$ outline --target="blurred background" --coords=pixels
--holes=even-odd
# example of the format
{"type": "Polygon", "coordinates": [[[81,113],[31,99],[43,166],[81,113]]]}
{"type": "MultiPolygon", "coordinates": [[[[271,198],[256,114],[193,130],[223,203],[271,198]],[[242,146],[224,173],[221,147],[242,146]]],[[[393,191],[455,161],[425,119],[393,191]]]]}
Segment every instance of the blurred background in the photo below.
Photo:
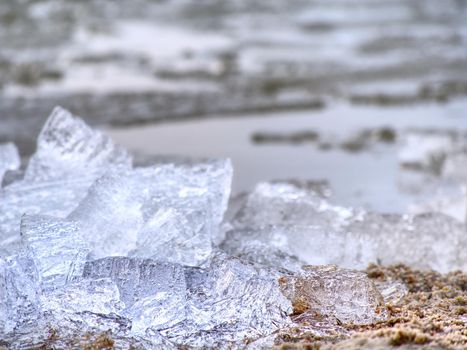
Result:
{"type": "Polygon", "coordinates": [[[465,221],[466,212],[465,187],[467,180],[467,0],[459,0],[142,0],[124,1],[106,0],[1,0],[0,5],[0,142],[16,142],[24,159],[34,151],[36,135],[54,106],[60,105],[78,115],[136,153],[138,164],[210,157],[232,157],[235,169],[234,192],[249,190],[259,181],[282,179],[317,181],[331,188],[335,202],[385,212],[439,210],[465,221]]]}

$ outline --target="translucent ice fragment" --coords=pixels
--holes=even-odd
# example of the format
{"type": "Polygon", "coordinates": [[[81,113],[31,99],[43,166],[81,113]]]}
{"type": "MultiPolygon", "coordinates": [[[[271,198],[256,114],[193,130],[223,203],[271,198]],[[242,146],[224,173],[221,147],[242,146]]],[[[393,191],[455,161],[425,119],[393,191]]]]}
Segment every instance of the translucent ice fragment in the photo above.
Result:
{"type": "Polygon", "coordinates": [[[25,181],[40,181],[56,179],[75,178],[81,176],[89,176],[97,172],[101,174],[103,170],[110,166],[131,166],[131,158],[127,151],[121,147],[114,145],[112,141],[98,131],[93,130],[80,119],[75,117],[69,112],[59,107],[56,107],[45,124],[38,138],[36,152],[30,159],[25,175],[25,181]]]}
{"type": "Polygon", "coordinates": [[[383,297],[385,303],[396,303],[405,297],[408,293],[408,288],[403,282],[396,280],[390,280],[386,281],[374,281],[375,285],[378,289],[383,297]]]}
{"type": "Polygon", "coordinates": [[[130,168],[131,158],[126,151],[115,145],[106,137],[100,133],[91,129],[82,121],[63,109],[57,108],[48,119],[39,137],[36,153],[32,156],[23,180],[14,182],[2,190],[0,194],[0,245],[2,250],[11,251],[10,244],[19,240],[19,225],[22,214],[40,214],[61,217],[66,217],[78,204],[85,196],[89,187],[97,178],[110,169],[130,168]]]}
{"type": "Polygon", "coordinates": [[[181,329],[171,329],[168,335],[174,337],[178,343],[187,343],[194,346],[212,346],[230,341],[238,341],[246,337],[252,339],[269,334],[291,322],[288,316],[291,310],[291,304],[281,293],[278,280],[280,275],[277,271],[258,266],[251,263],[228,257],[222,254],[215,257],[207,269],[187,269],[189,321],[182,324],[181,329]]]}
{"type": "Polygon", "coordinates": [[[40,299],[43,313],[44,311],[45,323],[50,327],[59,329],[61,336],[69,336],[73,334],[89,332],[99,332],[111,330],[115,333],[128,331],[131,327],[131,322],[124,317],[120,316],[125,305],[120,301],[120,294],[117,286],[110,278],[92,279],[81,278],[63,286],[44,292],[40,299]]]}
{"type": "Polygon", "coordinates": [[[102,257],[112,255],[128,255],[144,258],[153,258],[196,266],[203,264],[211,254],[213,241],[218,233],[230,192],[230,184],[232,173],[230,161],[219,161],[209,163],[186,166],[165,165],[107,174],[98,180],[91,188],[87,196],[69,218],[79,222],[88,240],[93,243],[93,252],[95,257],[102,257]]]}
{"type": "Polygon", "coordinates": [[[82,275],[84,267],[89,250],[86,244],[82,239],[82,235],[76,223],[62,219],[44,216],[26,216],[22,217],[21,228],[21,235],[24,246],[28,249],[30,257],[34,261],[43,288],[55,288],[65,284],[74,278],[82,275]]]}
{"type": "Polygon", "coordinates": [[[341,323],[362,325],[371,324],[385,319],[386,312],[383,306],[383,298],[373,283],[364,273],[352,270],[342,269],[332,265],[323,266],[305,266],[300,274],[292,276],[285,276],[280,279],[283,292],[292,302],[295,314],[304,314],[311,319],[324,316],[332,316],[338,319],[341,323]]]}
{"type": "Polygon", "coordinates": [[[404,263],[417,268],[431,268],[444,273],[456,269],[467,270],[467,256],[462,252],[467,240],[466,227],[457,221],[441,214],[429,214],[414,216],[388,215],[351,210],[331,205],[327,201],[291,188],[269,184],[268,186],[262,185],[251,194],[245,205],[231,223],[231,229],[221,247],[231,254],[265,264],[285,267],[295,270],[293,262],[295,256],[299,262],[316,265],[325,264],[335,264],[345,267],[362,269],[372,262],[380,262],[384,264],[404,263]]]}
{"type": "Polygon", "coordinates": [[[261,183],[256,186],[254,190],[248,197],[244,206],[235,218],[235,227],[252,228],[260,228],[271,227],[281,225],[291,225],[295,226],[308,225],[325,225],[331,228],[337,228],[346,223],[354,214],[352,209],[330,205],[319,193],[309,188],[305,188],[296,184],[288,182],[277,182],[275,183],[261,183]]]}
{"type": "MultiPolygon", "coordinates": [[[[204,262],[210,255],[212,250],[212,237],[208,234],[210,233],[198,228],[202,225],[195,225],[198,218],[202,220],[208,220],[202,210],[193,210],[189,214],[184,206],[170,205],[172,206],[162,207],[147,221],[145,225],[138,233],[137,245],[135,250],[132,254],[139,257],[158,259],[162,259],[173,262],[188,265],[198,265],[200,262],[204,262]]],[[[203,208],[204,203],[200,203],[200,208],[203,208]]]]}
{"type": "Polygon", "coordinates": [[[0,144],[0,188],[2,183],[5,173],[10,170],[17,170],[20,166],[20,159],[18,151],[16,147],[13,143],[8,143],[4,144],[0,144]]]}
{"type": "Polygon", "coordinates": [[[5,335],[11,333],[21,334],[22,333],[29,333],[35,328],[39,313],[38,287],[34,264],[31,259],[23,255],[19,255],[0,260],[0,334],[5,335]]]}
{"type": "Polygon", "coordinates": [[[467,256],[465,252],[467,241],[467,227],[458,221],[443,214],[430,213],[412,216],[388,215],[373,213],[367,213],[347,227],[348,237],[368,241],[373,241],[377,258],[374,262],[379,262],[385,265],[403,263],[415,268],[426,269],[432,269],[446,273],[453,270],[459,270],[467,271],[467,256]]]}
{"type": "Polygon", "coordinates": [[[132,320],[133,324],[132,330],[141,334],[149,328],[158,329],[171,325],[185,319],[186,297],[186,285],[184,271],[180,265],[156,262],[148,259],[140,259],[120,257],[109,257],[86,263],[83,276],[88,279],[97,278],[109,278],[115,282],[120,292],[121,301],[126,305],[122,315],[132,320]]]}
{"type": "Polygon", "coordinates": [[[112,173],[99,178],[91,187],[87,195],[75,210],[70,214],[68,218],[79,223],[83,233],[83,238],[92,246],[92,252],[95,257],[102,257],[114,255],[125,256],[135,248],[137,233],[144,223],[141,210],[143,205],[144,195],[137,183],[130,173],[112,173]]]}

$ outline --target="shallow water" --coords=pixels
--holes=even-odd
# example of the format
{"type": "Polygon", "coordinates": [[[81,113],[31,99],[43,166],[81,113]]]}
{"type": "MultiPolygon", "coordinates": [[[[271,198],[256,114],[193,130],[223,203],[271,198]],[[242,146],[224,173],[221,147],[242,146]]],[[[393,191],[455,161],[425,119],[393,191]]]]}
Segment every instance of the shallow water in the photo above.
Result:
{"type": "Polygon", "coordinates": [[[361,206],[384,212],[405,212],[408,206],[416,199],[417,195],[406,193],[400,189],[404,179],[404,170],[399,168],[397,156],[398,144],[377,144],[354,153],[341,148],[322,150],[312,143],[295,144],[273,144],[257,145],[252,142],[251,135],[257,131],[284,132],[313,130],[331,140],[338,140],[364,128],[392,127],[399,133],[410,128],[432,128],[442,130],[467,130],[467,122],[465,115],[467,100],[459,100],[445,105],[427,104],[414,107],[395,107],[383,109],[375,107],[357,107],[342,102],[322,111],[302,111],[275,113],[264,115],[251,114],[226,118],[182,122],[171,124],[158,124],[127,128],[111,128],[104,130],[117,142],[135,151],[148,155],[179,155],[195,157],[229,157],[233,160],[235,172],[234,181],[234,191],[242,191],[252,188],[257,182],[274,179],[327,179],[334,191],[333,197],[336,202],[353,206],[361,206]]]}

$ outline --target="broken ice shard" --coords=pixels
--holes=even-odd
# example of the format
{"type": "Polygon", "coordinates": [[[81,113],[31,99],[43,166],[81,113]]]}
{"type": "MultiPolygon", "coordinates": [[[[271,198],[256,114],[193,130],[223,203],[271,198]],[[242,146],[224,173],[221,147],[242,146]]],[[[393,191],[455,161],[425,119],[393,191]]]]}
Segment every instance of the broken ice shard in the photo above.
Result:
{"type": "Polygon", "coordinates": [[[197,266],[205,262],[211,254],[213,241],[218,233],[229,196],[232,173],[230,161],[216,161],[194,165],[190,167],[182,166],[164,165],[108,174],[99,179],[91,188],[88,194],[69,218],[80,223],[87,240],[92,243],[94,257],[118,255],[157,259],[197,266]]]}
{"type": "Polygon", "coordinates": [[[63,286],[61,286],[44,292],[40,297],[41,305],[41,309],[44,314],[44,322],[50,327],[58,329],[60,335],[65,337],[71,335],[66,333],[82,334],[86,332],[99,332],[111,330],[115,333],[126,332],[131,328],[131,321],[124,317],[120,316],[124,308],[124,304],[120,299],[120,294],[117,285],[109,278],[92,279],[80,278],[63,286]]]}
{"type": "Polygon", "coordinates": [[[10,243],[19,240],[19,227],[20,219],[23,214],[42,214],[65,218],[78,204],[85,195],[90,185],[100,176],[111,168],[130,168],[131,158],[127,152],[112,143],[110,139],[98,132],[91,129],[82,121],[61,108],[56,108],[49,118],[42,130],[38,139],[36,152],[31,158],[23,180],[14,182],[0,191],[0,245],[6,250],[10,243]]]}
{"type": "Polygon", "coordinates": [[[292,310],[290,301],[281,293],[278,280],[281,275],[278,271],[266,268],[222,254],[217,254],[206,269],[193,268],[186,270],[188,287],[188,314],[187,321],[169,331],[167,335],[180,344],[188,344],[192,346],[213,346],[241,340],[248,336],[254,338],[270,334],[284,326],[290,324],[289,314],[292,310]]]}
{"type": "Polygon", "coordinates": [[[20,166],[20,159],[18,151],[15,145],[11,143],[4,144],[0,144],[0,189],[5,173],[10,170],[17,170],[20,166]]]}
{"type": "Polygon", "coordinates": [[[370,279],[364,273],[353,270],[343,269],[333,265],[325,265],[323,266],[304,266],[302,271],[297,275],[281,277],[280,281],[283,292],[292,302],[295,315],[301,315],[301,319],[308,318],[325,318],[331,316],[336,318],[340,323],[345,324],[365,325],[384,320],[387,315],[384,308],[383,297],[370,279]]]}
{"type": "Polygon", "coordinates": [[[86,263],[83,275],[84,278],[93,279],[109,278],[118,286],[121,301],[126,305],[122,315],[133,321],[132,331],[143,334],[148,328],[157,329],[167,327],[185,319],[186,295],[186,285],[184,271],[180,265],[158,262],[147,259],[142,259],[119,257],[109,257],[86,263]]]}
{"type": "Polygon", "coordinates": [[[83,270],[89,250],[85,242],[83,242],[79,228],[76,223],[62,219],[44,216],[30,216],[26,215],[22,218],[21,225],[21,235],[23,243],[36,267],[41,284],[43,289],[60,287],[73,279],[82,275],[83,270]]]}
{"type": "Polygon", "coordinates": [[[77,222],[82,229],[83,239],[89,243],[94,257],[102,257],[116,255],[125,256],[135,247],[137,231],[144,223],[141,210],[144,198],[142,191],[138,191],[138,187],[136,182],[129,173],[119,173],[107,174],[96,181],[91,187],[87,195],[73,212],[69,215],[68,219],[77,222]]]}
{"type": "Polygon", "coordinates": [[[21,255],[0,259],[0,333],[6,338],[7,334],[17,335],[24,333],[29,333],[34,330],[39,316],[38,290],[37,277],[33,261],[26,256],[21,255]]]}
{"type": "Polygon", "coordinates": [[[466,227],[455,220],[441,214],[429,214],[414,216],[388,215],[352,210],[332,205],[325,200],[313,194],[308,194],[299,188],[294,188],[287,184],[260,184],[247,199],[243,207],[232,221],[230,231],[221,247],[231,254],[262,263],[296,269],[297,264],[303,263],[316,265],[325,264],[336,264],[343,267],[364,268],[371,262],[380,262],[384,264],[403,263],[420,268],[429,268],[444,272],[456,269],[467,270],[467,257],[463,251],[467,240],[466,227]],[[259,248],[270,245],[264,255],[259,248]],[[285,256],[286,260],[280,259],[285,256]]]}
{"type": "Polygon", "coordinates": [[[75,117],[69,112],[57,106],[46,122],[38,138],[37,150],[30,160],[25,175],[25,181],[42,181],[46,180],[76,178],[80,176],[88,177],[96,174],[101,174],[103,170],[110,166],[131,166],[131,157],[124,148],[114,145],[110,139],[99,132],[90,128],[80,119],[75,117]]]}

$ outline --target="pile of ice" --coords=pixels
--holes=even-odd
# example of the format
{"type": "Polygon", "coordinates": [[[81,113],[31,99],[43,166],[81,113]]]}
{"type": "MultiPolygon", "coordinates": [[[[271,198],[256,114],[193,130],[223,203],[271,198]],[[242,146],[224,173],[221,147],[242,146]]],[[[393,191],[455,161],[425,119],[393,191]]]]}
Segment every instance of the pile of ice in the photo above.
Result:
{"type": "Polygon", "coordinates": [[[64,109],[56,108],[38,137],[37,149],[24,171],[20,170],[18,153],[11,144],[0,147],[0,173],[14,174],[0,190],[0,331],[3,343],[14,350],[53,343],[54,348],[72,348],[83,335],[107,332],[117,341],[115,347],[168,348],[184,345],[196,347],[244,346],[305,319],[317,334],[342,328],[345,324],[370,324],[386,318],[382,288],[378,289],[363,273],[343,268],[362,268],[371,262],[394,263],[398,262],[444,271],[467,268],[465,227],[453,219],[437,214],[414,217],[378,215],[332,205],[315,189],[290,183],[263,183],[229,210],[230,220],[223,219],[229,200],[233,166],[228,160],[213,160],[195,164],[168,164],[146,167],[133,167],[131,155],[99,132],[91,129],[64,109]],[[340,266],[309,266],[301,268],[305,264],[323,265],[332,263],[340,266]]]}

